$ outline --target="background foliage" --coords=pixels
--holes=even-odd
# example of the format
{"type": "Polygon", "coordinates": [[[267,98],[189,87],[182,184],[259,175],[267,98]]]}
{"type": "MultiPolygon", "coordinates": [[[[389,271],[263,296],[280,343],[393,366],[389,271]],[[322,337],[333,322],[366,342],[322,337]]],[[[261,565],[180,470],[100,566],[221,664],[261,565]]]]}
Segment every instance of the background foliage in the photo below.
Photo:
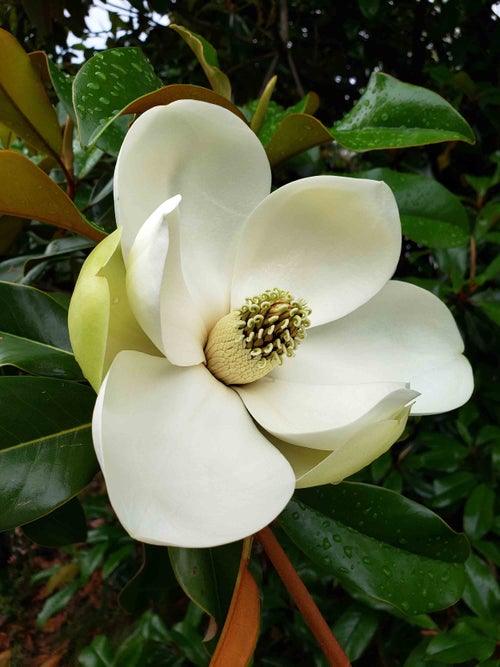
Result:
{"type": "MultiPolygon", "coordinates": [[[[207,85],[205,75],[191,49],[176,32],[160,25],[157,13],[203,36],[216,48],[221,69],[230,77],[234,100],[249,117],[272,74],[279,78],[260,136],[272,135],[285,111],[313,90],[321,99],[316,117],[339,134],[342,120],[365,89],[374,69],[438,92],[458,109],[473,128],[477,143],[450,142],[396,149],[355,151],[335,142],[311,149],[276,166],[273,179],[277,186],[297,177],[325,172],[385,179],[396,193],[406,237],[398,276],[434,291],[449,305],[460,327],[475,374],[476,390],[472,400],[461,409],[445,415],[411,420],[404,439],[352,481],[372,483],[421,503],[444,518],[453,529],[465,532],[471,544],[463,593],[449,565],[434,583],[435,564],[424,574],[421,561],[396,559],[423,589],[459,587],[460,601],[442,612],[410,614],[373,595],[357,570],[350,580],[338,561],[333,572],[320,559],[340,553],[331,545],[322,552],[297,538],[293,506],[283,515],[279,537],[355,665],[430,666],[457,664],[500,667],[500,592],[496,575],[500,562],[500,517],[497,496],[500,456],[498,327],[500,323],[499,246],[500,183],[498,50],[500,46],[498,7],[482,0],[414,1],[368,0],[346,3],[291,1],[254,2],[133,1],[125,15],[109,2],[106,9],[112,23],[105,46],[140,46],[151,65],[151,91],[158,76],[164,83],[207,85]]],[[[24,529],[1,533],[0,646],[15,664],[30,664],[39,653],[67,665],[207,665],[208,657],[201,640],[207,624],[200,607],[223,619],[228,604],[214,608],[209,586],[232,587],[220,579],[225,563],[234,561],[227,548],[186,561],[185,554],[135,545],[115,522],[98,476],[80,499],[62,506],[48,523],[25,514],[19,517],[24,529]],[[194,563],[206,579],[187,579],[194,563]],[[188,602],[177,580],[197,603],[188,602]],[[29,605],[28,623],[20,622],[29,605]]],[[[54,439],[77,437],[91,448],[88,433],[92,398],[70,356],[64,321],[68,297],[91,241],[64,233],[45,223],[3,214],[0,223],[0,328],[3,336],[18,336],[19,316],[27,306],[44,317],[21,328],[29,343],[0,367],[3,378],[0,450],[12,457],[9,424],[22,424],[17,442],[46,438],[47,469],[59,463],[50,459],[54,439]],[[58,429],[33,424],[24,416],[36,408],[41,390],[58,429]],[[43,374],[49,346],[61,375],[43,374]],[[63,418],[55,410],[61,395],[72,407],[63,418]],[[19,408],[19,382],[31,403],[19,408]],[[37,287],[27,297],[21,286],[37,287]]],[[[72,75],[81,68],[74,57],[90,58],[95,50],[85,45],[94,28],[85,20],[93,3],[35,2],[0,2],[1,24],[29,51],[42,49],[72,75]],[[75,36],[68,48],[68,30],[75,36]]],[[[305,625],[263,557],[251,562],[263,595],[263,615],[255,665],[325,664],[305,625]]],[[[89,144],[93,131],[101,133],[95,149],[83,151],[76,140],[69,148],[75,156],[75,203],[87,219],[109,231],[114,223],[110,182],[116,149],[126,125],[115,124],[108,134],[90,117],[89,144]]],[[[396,536],[373,511],[374,539],[354,545],[358,549],[388,550],[396,536]]],[[[51,66],[52,83],[62,101],[58,108],[61,123],[72,108],[63,79],[51,66]]],[[[328,499],[305,493],[297,496],[302,518],[323,507],[328,499]]],[[[88,457],[71,478],[75,489],[96,470],[88,457]]],[[[339,537],[356,529],[356,516],[336,516],[339,537]]],[[[65,182],[63,164],[48,165],[54,181],[65,182]]],[[[65,218],[73,231],[86,222],[73,213],[65,218]]],[[[415,524],[395,524],[411,542],[415,524]]],[[[4,149],[14,139],[0,128],[4,149]]],[[[449,552],[459,553],[463,542],[454,542],[449,552]]],[[[24,145],[15,139],[12,147],[26,153],[24,145]]]]}

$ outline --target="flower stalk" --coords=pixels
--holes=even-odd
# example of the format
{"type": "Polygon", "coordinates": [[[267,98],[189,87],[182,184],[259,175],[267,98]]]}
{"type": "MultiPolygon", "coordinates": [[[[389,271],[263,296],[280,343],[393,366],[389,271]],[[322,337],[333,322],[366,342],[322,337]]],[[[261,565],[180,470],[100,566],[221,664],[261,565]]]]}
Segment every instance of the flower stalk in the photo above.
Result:
{"type": "Polygon", "coordinates": [[[350,667],[349,659],[336,639],[304,584],[271,530],[268,526],[256,533],[255,537],[262,546],[284,584],[326,657],[332,667],[350,667]]]}

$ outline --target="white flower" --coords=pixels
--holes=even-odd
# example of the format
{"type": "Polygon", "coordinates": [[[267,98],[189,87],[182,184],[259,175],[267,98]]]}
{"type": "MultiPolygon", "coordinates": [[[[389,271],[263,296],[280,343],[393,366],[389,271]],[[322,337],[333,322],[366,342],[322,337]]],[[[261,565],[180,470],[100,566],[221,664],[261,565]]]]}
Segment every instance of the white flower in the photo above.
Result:
{"type": "MultiPolygon", "coordinates": [[[[76,356],[99,393],[93,420],[94,442],[113,507],[128,533],[143,542],[203,548],[237,540],[262,528],[280,513],[296,488],[341,481],[385,452],[401,436],[412,403],[412,414],[441,412],[460,406],[472,392],[472,376],[458,331],[449,310],[433,295],[408,283],[389,281],[400,255],[401,233],[396,203],[389,188],[382,182],[326,176],[301,179],[270,193],[270,167],[259,141],[242,120],[223,108],[202,102],[185,100],[149,110],[134,123],[123,144],[115,170],[115,202],[119,229],[98,246],[84,265],[70,309],[70,328],[76,356]],[[248,300],[273,290],[280,325],[254,347],[253,359],[243,348],[242,308],[248,300]],[[310,326],[293,359],[275,350],[281,345],[295,347],[310,322],[310,326]],[[208,336],[228,313],[232,313],[222,335],[208,336]]],[[[259,335],[260,318],[245,325],[246,340],[259,335]]]]}

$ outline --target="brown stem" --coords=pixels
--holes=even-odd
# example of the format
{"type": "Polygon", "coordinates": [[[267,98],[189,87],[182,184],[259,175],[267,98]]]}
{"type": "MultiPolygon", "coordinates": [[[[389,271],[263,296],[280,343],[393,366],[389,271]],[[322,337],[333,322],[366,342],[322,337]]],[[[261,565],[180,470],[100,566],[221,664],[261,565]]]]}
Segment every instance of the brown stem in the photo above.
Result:
{"type": "Polygon", "coordinates": [[[301,579],[269,527],[267,527],[256,533],[255,538],[259,541],[295,603],[302,614],[311,631],[321,648],[329,663],[333,667],[350,667],[350,662],[342,648],[336,639],[301,579]]]}
{"type": "Polygon", "coordinates": [[[476,261],[477,257],[476,248],[476,244],[475,239],[472,234],[470,237],[470,278],[471,284],[474,280],[476,275],[476,261]]]}

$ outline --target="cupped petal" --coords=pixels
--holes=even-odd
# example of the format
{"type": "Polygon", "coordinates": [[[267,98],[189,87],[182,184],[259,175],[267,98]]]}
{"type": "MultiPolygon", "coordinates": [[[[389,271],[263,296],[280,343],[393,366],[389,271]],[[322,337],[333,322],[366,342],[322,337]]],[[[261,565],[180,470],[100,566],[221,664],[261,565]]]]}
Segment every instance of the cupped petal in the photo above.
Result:
{"type": "Polygon", "coordinates": [[[237,242],[242,224],[253,209],[269,193],[271,180],[269,163],[262,145],[247,125],[233,113],[216,105],[194,100],[180,100],[170,104],[148,110],[134,123],[126,136],[118,158],[115,173],[115,205],[118,223],[123,229],[122,244],[126,261],[136,235],[146,219],[161,203],[177,194],[181,195],[183,265],[189,290],[203,315],[209,328],[228,311],[230,282],[237,242]]]}
{"type": "Polygon", "coordinates": [[[168,219],[177,220],[179,216],[178,208],[181,198],[177,195],[161,203],[146,220],[138,232],[131,247],[127,264],[127,292],[131,306],[136,318],[146,333],[159,349],[163,351],[160,308],[160,296],[166,259],[169,248],[169,230],[168,219]]]}
{"type": "Polygon", "coordinates": [[[403,432],[411,407],[407,407],[391,419],[367,424],[331,453],[297,446],[275,440],[275,445],[289,461],[295,472],[297,480],[296,485],[298,489],[330,483],[338,483],[371,463],[390,448],[399,438],[403,432]]]}
{"type": "Polygon", "coordinates": [[[393,274],[399,258],[401,245],[401,228],[397,206],[391,191],[384,182],[331,176],[317,176],[296,181],[282,187],[265,199],[250,216],[243,230],[234,273],[231,300],[232,309],[240,307],[245,299],[275,287],[289,292],[296,298],[304,299],[312,310],[311,325],[316,326],[341,317],[363,304],[376,294],[393,274]]]}
{"type": "Polygon", "coordinates": [[[72,348],[85,376],[97,392],[115,356],[121,351],[127,349],[142,351],[152,355],[160,353],[146,335],[136,320],[131,309],[126,291],[126,275],[120,245],[120,230],[116,230],[106,238],[90,253],[80,272],[71,301],[68,316],[68,323],[72,348]]]}
{"type": "Polygon", "coordinates": [[[264,430],[286,442],[305,447],[331,451],[338,448],[367,425],[392,418],[417,396],[416,392],[407,388],[403,383],[372,383],[353,385],[342,384],[336,385],[318,385],[286,382],[267,376],[260,381],[236,388],[250,413],[264,430]]]}
{"type": "Polygon", "coordinates": [[[435,413],[456,408],[468,400],[473,388],[473,379],[470,363],[461,355],[465,346],[449,309],[434,294],[408,283],[391,281],[375,297],[354,312],[339,320],[308,331],[308,336],[297,351],[297,355],[272,372],[271,376],[292,382],[323,384],[341,383],[366,383],[380,381],[409,383],[410,387],[420,393],[412,410],[412,414],[435,413]]]}
{"type": "Polygon", "coordinates": [[[144,354],[124,352],[116,357],[94,411],[93,434],[103,469],[111,502],[125,529],[135,538],[148,543],[190,547],[209,547],[240,539],[262,528],[279,514],[293,493],[295,477],[287,461],[256,428],[236,393],[216,380],[202,365],[183,368],[144,354]]]}
{"type": "Polygon", "coordinates": [[[149,337],[171,362],[183,365],[194,365],[204,361],[205,357],[203,349],[207,336],[206,328],[192,299],[185,282],[182,266],[179,233],[180,220],[179,205],[182,198],[178,195],[162,203],[149,217],[139,231],[132,246],[129,256],[127,270],[127,291],[130,303],[137,320],[149,337]]]}

